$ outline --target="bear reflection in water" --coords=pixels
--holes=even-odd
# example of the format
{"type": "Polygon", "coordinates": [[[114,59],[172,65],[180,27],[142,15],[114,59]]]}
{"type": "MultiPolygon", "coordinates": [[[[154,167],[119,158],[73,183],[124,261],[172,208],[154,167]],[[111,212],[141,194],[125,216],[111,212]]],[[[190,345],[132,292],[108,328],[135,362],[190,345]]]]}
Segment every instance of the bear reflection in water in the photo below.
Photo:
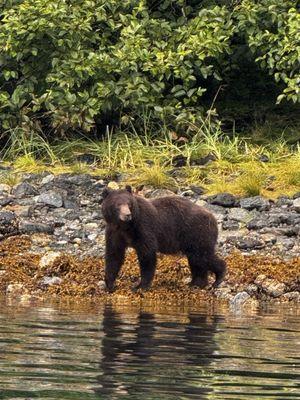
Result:
{"type": "Polygon", "coordinates": [[[101,399],[108,398],[146,398],[150,399],[169,398],[177,398],[181,396],[189,396],[189,398],[206,399],[208,393],[212,391],[207,386],[208,365],[216,348],[214,337],[216,330],[216,326],[221,318],[198,314],[181,315],[177,318],[162,314],[154,314],[141,311],[136,314],[119,314],[109,307],[105,307],[103,323],[102,358],[100,366],[101,374],[98,378],[100,387],[94,389],[101,399]]]}

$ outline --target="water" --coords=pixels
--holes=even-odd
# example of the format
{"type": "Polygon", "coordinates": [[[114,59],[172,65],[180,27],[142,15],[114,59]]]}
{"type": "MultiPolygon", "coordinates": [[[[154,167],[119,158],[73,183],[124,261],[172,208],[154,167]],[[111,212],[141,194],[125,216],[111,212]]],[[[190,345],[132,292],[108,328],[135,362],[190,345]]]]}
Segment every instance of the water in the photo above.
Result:
{"type": "Polygon", "coordinates": [[[300,308],[277,307],[254,314],[234,314],[217,308],[204,306],[197,311],[181,308],[167,307],[163,309],[148,307],[74,305],[62,304],[17,305],[0,302],[0,399],[88,399],[240,399],[300,399],[300,308]]]}

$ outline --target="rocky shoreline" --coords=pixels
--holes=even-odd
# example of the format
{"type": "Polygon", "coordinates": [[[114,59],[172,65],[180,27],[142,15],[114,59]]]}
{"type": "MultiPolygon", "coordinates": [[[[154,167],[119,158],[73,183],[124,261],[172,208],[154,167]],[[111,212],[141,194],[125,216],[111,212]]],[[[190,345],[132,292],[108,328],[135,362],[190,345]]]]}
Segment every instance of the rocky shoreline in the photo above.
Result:
{"type": "MultiPolygon", "coordinates": [[[[100,177],[87,174],[69,174],[53,175],[49,173],[24,174],[20,182],[12,187],[6,184],[0,184],[0,242],[5,243],[13,238],[30,237],[30,245],[26,250],[31,254],[38,255],[41,259],[48,254],[48,259],[55,255],[66,255],[81,260],[94,257],[100,259],[104,252],[104,224],[101,212],[102,191],[108,182],[100,177]]],[[[237,252],[243,257],[264,257],[286,265],[290,262],[296,265],[293,285],[288,285],[280,280],[275,282],[271,275],[261,273],[260,266],[257,264],[257,274],[252,283],[259,289],[249,288],[241,292],[239,287],[228,296],[231,301],[238,292],[240,301],[258,297],[255,292],[268,293],[267,287],[277,285],[278,289],[270,290],[269,297],[277,298],[283,296],[291,300],[300,301],[300,191],[292,198],[285,196],[274,201],[258,196],[240,199],[228,193],[222,193],[212,196],[205,196],[199,187],[192,186],[178,191],[177,195],[188,197],[192,201],[211,210],[216,217],[220,228],[219,251],[223,256],[230,257],[237,252]]],[[[168,195],[173,193],[164,189],[144,188],[140,194],[148,198],[168,195]]],[[[215,292],[214,297],[223,292],[223,296],[228,288],[225,281],[224,287],[215,292]]],[[[51,284],[60,285],[60,281],[56,278],[56,283],[48,277],[51,284]]],[[[0,273],[5,276],[5,269],[0,273]]]]}

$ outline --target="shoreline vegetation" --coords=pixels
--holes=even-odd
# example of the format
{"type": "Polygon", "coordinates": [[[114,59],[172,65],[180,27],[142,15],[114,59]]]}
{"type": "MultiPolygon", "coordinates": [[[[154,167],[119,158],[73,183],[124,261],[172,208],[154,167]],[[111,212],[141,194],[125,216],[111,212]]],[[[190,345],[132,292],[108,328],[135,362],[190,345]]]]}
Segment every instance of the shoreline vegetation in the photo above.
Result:
{"type": "Polygon", "coordinates": [[[275,199],[283,195],[294,196],[300,189],[300,144],[289,145],[284,139],[271,140],[269,144],[255,144],[253,140],[224,134],[219,125],[213,129],[207,120],[191,138],[179,136],[174,132],[166,131],[157,136],[146,132],[114,132],[108,130],[106,136],[99,141],[86,137],[49,142],[40,135],[32,133],[26,134],[18,132],[12,133],[10,139],[1,151],[1,168],[0,183],[16,184],[24,173],[49,171],[54,174],[69,173],[88,173],[135,186],[148,185],[158,188],[175,190],[192,185],[201,187],[204,193],[211,194],[226,192],[242,197],[262,195],[270,199],[275,199]]]}

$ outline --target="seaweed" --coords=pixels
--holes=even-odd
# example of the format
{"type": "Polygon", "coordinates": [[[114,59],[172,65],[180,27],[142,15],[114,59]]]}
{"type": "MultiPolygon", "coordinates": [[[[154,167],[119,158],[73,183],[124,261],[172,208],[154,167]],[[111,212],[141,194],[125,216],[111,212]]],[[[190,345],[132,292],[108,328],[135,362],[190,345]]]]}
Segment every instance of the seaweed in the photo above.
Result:
{"type": "MultiPolygon", "coordinates": [[[[111,294],[105,291],[104,284],[104,260],[100,257],[88,257],[81,259],[73,255],[63,254],[47,267],[40,266],[41,254],[36,254],[31,250],[31,237],[22,236],[6,239],[0,243],[0,292],[5,293],[9,284],[23,284],[24,292],[41,296],[51,295],[83,298],[90,297],[117,303],[124,300],[138,302],[142,299],[151,302],[162,301],[166,303],[183,302],[194,303],[214,299],[214,290],[202,290],[188,286],[191,274],[185,257],[159,255],[156,275],[151,290],[133,292],[131,288],[139,278],[139,267],[135,251],[128,251],[125,263],[116,284],[116,291],[111,294]],[[43,284],[43,277],[60,277],[59,283],[49,285],[43,284]]],[[[284,282],[289,291],[300,289],[300,257],[288,260],[258,255],[245,255],[236,251],[226,257],[228,269],[223,285],[234,290],[244,288],[255,281],[258,275],[262,274],[279,282],[284,282]]]]}

